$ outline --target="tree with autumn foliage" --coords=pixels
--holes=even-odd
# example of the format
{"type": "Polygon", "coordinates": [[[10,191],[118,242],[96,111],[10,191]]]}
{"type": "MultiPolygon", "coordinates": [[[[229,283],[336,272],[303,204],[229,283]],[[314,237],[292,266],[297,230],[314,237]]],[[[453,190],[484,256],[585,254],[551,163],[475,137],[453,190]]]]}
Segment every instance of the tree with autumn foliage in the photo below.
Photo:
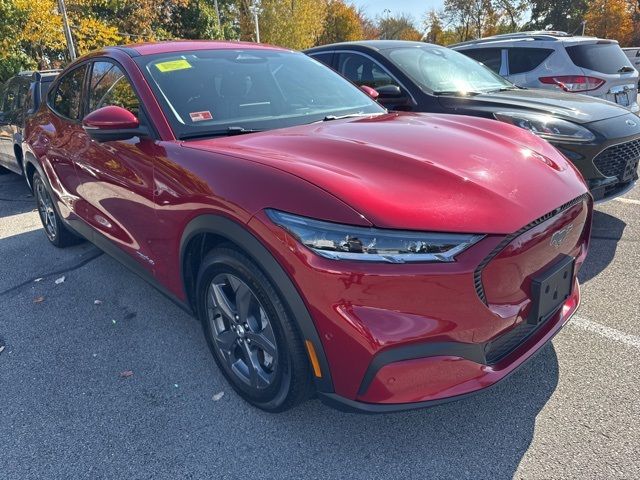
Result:
{"type": "Polygon", "coordinates": [[[325,44],[348,41],[361,40],[364,36],[364,29],[358,12],[352,5],[348,5],[342,0],[328,0],[323,30],[318,43],[325,44]]]}
{"type": "Polygon", "coordinates": [[[616,38],[622,45],[627,44],[632,40],[634,26],[633,23],[631,6],[627,0],[591,0],[584,18],[586,22],[586,34],[603,38],[616,38]]]}

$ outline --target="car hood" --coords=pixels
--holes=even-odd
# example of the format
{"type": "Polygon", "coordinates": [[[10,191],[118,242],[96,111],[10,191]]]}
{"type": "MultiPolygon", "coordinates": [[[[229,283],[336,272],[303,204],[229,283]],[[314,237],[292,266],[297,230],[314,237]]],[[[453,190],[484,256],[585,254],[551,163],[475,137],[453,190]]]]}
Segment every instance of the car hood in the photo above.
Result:
{"type": "Polygon", "coordinates": [[[610,102],[585,95],[542,89],[517,89],[476,95],[471,97],[459,96],[440,96],[439,100],[444,109],[455,110],[459,113],[470,113],[475,114],[479,111],[490,113],[502,111],[525,111],[537,113],[548,114],[577,123],[584,124],[621,116],[630,113],[626,109],[610,102]]]}
{"type": "MultiPolygon", "coordinates": [[[[522,129],[496,121],[456,115],[395,113],[359,119],[338,120],[240,136],[185,142],[183,146],[212,153],[228,155],[278,168],[314,184],[347,203],[374,225],[383,228],[477,233],[511,233],[587,191],[581,176],[550,144],[522,129]]],[[[291,212],[295,214],[296,198],[291,198],[291,212]]],[[[329,211],[326,220],[332,220],[329,211]]]]}

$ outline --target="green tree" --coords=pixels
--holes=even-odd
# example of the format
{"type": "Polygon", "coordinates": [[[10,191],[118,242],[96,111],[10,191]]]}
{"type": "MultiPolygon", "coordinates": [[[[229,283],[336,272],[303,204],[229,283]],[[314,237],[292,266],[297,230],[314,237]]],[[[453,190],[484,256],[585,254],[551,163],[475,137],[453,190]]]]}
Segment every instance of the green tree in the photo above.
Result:
{"type": "Polygon", "coordinates": [[[588,0],[531,0],[530,4],[531,12],[531,20],[525,25],[525,29],[557,30],[564,31],[571,33],[580,31],[581,25],[588,8],[588,0]]]}

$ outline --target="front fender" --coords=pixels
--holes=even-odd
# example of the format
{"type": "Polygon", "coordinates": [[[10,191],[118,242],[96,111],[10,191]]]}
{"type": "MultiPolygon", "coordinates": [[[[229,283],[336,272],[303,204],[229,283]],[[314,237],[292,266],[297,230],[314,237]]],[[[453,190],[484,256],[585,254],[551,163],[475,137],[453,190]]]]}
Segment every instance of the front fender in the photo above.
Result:
{"type": "Polygon", "coordinates": [[[243,226],[225,217],[213,214],[205,214],[192,219],[184,230],[180,243],[180,261],[183,284],[187,286],[186,257],[186,252],[191,240],[204,233],[218,236],[226,239],[238,246],[260,267],[263,272],[274,284],[291,310],[292,317],[298,326],[300,332],[305,340],[311,341],[318,357],[322,373],[322,378],[315,377],[316,388],[321,392],[333,392],[334,390],[328,363],[317,331],[310,314],[300,294],[291,279],[265,246],[250,232],[243,226]]]}

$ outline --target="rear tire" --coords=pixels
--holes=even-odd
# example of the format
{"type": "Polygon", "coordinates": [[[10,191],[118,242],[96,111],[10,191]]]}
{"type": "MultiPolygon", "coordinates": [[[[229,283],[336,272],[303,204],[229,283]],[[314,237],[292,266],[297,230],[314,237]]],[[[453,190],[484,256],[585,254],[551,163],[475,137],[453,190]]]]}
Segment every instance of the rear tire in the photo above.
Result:
{"type": "Polygon", "coordinates": [[[197,310],[207,342],[218,366],[235,391],[245,400],[258,408],[271,412],[281,412],[289,409],[308,398],[311,388],[311,374],[308,360],[302,340],[292,319],[274,286],[253,261],[243,254],[231,248],[216,248],[206,255],[200,267],[196,288],[197,310]]]}
{"type": "Polygon", "coordinates": [[[37,209],[46,235],[49,241],[57,247],[62,248],[74,245],[79,243],[83,240],[73,233],[64,223],[58,214],[55,208],[50,191],[37,171],[33,176],[33,190],[37,205],[37,209]]]}

